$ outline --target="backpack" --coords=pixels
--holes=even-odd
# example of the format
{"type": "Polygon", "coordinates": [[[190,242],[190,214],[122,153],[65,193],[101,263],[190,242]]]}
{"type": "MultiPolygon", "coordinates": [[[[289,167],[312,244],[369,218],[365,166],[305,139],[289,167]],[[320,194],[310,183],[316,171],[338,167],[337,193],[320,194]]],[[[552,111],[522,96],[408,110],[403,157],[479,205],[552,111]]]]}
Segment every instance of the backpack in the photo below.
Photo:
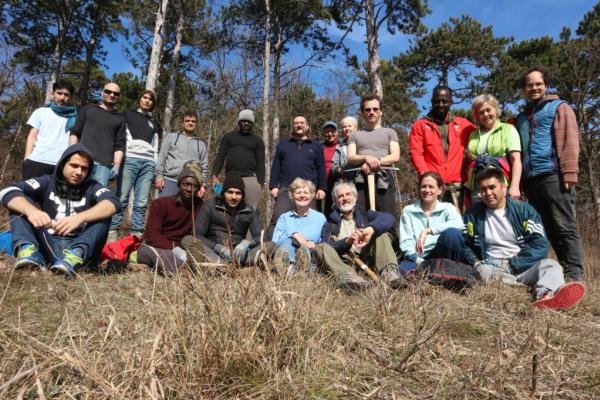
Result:
{"type": "Polygon", "coordinates": [[[433,285],[440,286],[455,292],[460,292],[468,288],[473,288],[479,279],[479,275],[476,269],[469,265],[448,259],[441,258],[441,259],[424,260],[417,268],[420,276],[433,285]]]}
{"type": "Polygon", "coordinates": [[[101,255],[101,259],[105,260],[120,261],[126,262],[129,258],[130,254],[138,249],[141,243],[141,239],[135,235],[129,235],[117,241],[113,242],[106,243],[102,250],[101,255]]]}
{"type": "Polygon", "coordinates": [[[491,156],[487,154],[481,154],[474,159],[469,161],[466,167],[466,176],[464,180],[464,186],[470,190],[474,190],[474,178],[477,173],[487,168],[494,168],[502,171],[508,186],[510,182],[511,172],[511,166],[506,157],[501,157],[491,156]]]}

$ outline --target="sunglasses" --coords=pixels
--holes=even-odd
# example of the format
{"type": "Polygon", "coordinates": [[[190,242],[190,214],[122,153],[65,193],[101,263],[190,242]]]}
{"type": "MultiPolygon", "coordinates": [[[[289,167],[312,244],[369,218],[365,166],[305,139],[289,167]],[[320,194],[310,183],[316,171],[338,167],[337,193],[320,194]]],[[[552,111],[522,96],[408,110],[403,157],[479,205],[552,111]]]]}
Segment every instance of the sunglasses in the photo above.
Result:
{"type": "Polygon", "coordinates": [[[118,97],[120,96],[120,92],[113,91],[108,89],[103,89],[103,93],[107,94],[108,95],[114,95],[112,96],[118,97]]]}
{"type": "Polygon", "coordinates": [[[369,112],[373,111],[374,112],[378,112],[379,110],[379,108],[367,108],[363,109],[363,111],[368,113],[369,112]]]}

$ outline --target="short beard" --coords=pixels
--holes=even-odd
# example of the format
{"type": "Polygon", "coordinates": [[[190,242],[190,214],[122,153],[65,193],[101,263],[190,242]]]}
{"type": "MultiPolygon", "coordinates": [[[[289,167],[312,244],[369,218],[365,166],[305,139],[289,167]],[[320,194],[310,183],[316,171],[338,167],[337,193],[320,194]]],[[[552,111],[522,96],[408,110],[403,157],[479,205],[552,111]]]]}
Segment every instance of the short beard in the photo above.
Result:
{"type": "Polygon", "coordinates": [[[342,213],[346,213],[352,211],[354,208],[356,203],[354,202],[352,203],[348,203],[344,205],[339,205],[338,207],[342,213]]]}

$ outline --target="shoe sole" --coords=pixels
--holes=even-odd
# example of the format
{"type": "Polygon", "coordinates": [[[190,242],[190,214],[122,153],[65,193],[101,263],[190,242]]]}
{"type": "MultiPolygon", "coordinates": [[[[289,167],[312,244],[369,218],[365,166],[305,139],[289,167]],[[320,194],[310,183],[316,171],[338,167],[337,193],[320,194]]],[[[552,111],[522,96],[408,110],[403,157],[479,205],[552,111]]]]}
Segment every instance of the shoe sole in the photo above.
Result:
{"type": "Polygon", "coordinates": [[[368,285],[369,284],[354,282],[343,282],[345,283],[340,283],[336,285],[336,288],[347,292],[357,292],[362,291],[367,289],[368,285]]]}
{"type": "Polygon", "coordinates": [[[51,270],[54,271],[59,272],[65,275],[70,278],[72,278],[75,276],[75,272],[70,270],[69,268],[62,264],[52,265],[51,270]]]}
{"type": "Polygon", "coordinates": [[[570,308],[576,305],[584,298],[586,290],[584,285],[578,282],[571,282],[560,287],[553,295],[534,302],[534,307],[541,309],[546,309],[562,310],[570,308]]]}
{"type": "Polygon", "coordinates": [[[45,272],[46,268],[46,267],[42,265],[40,265],[34,262],[29,261],[25,261],[19,262],[17,261],[14,266],[15,269],[29,270],[30,269],[39,269],[45,272]]]}

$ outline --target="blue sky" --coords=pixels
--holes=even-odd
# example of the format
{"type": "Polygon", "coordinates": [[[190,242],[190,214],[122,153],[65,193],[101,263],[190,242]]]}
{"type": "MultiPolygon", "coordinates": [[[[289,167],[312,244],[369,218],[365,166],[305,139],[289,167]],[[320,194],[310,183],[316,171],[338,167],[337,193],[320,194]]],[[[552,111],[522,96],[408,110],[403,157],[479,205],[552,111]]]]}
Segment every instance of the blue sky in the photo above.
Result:
{"type": "MultiPolygon", "coordinates": [[[[476,0],[429,0],[429,6],[433,12],[422,20],[428,28],[434,29],[447,20],[452,16],[457,17],[466,14],[478,20],[485,26],[492,26],[495,36],[515,37],[516,42],[546,35],[557,38],[565,25],[574,31],[585,14],[592,9],[596,1],[590,0],[507,0],[486,1],[476,0]]],[[[409,48],[409,37],[400,34],[392,35],[383,29],[380,33],[380,56],[386,60],[409,48]]],[[[117,72],[132,71],[137,74],[123,54],[122,44],[107,44],[108,56],[108,77],[117,72]]],[[[367,56],[364,35],[364,27],[357,27],[347,38],[346,44],[358,57],[360,62],[366,60],[367,56]]],[[[319,85],[326,75],[327,66],[323,69],[311,69],[307,74],[307,79],[319,85]]],[[[289,53],[293,57],[302,58],[303,49],[299,48],[289,53]]],[[[333,27],[329,29],[334,39],[340,32],[333,27]]],[[[332,64],[340,65],[344,62],[339,56],[332,64]]]]}

